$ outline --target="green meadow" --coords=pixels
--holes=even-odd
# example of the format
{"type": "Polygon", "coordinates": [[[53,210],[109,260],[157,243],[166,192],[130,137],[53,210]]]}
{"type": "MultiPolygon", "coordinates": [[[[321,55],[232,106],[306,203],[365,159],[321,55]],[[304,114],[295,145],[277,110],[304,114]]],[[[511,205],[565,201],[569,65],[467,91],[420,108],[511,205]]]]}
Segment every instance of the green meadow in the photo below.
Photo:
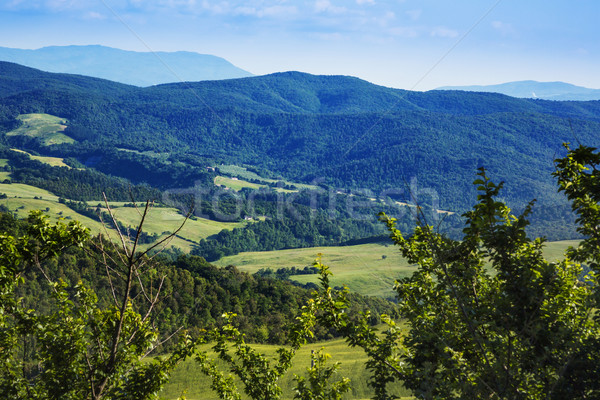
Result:
{"type": "MultiPolygon", "coordinates": [[[[398,249],[390,243],[389,245],[373,243],[351,246],[322,247],[295,249],[261,252],[248,252],[222,258],[214,263],[219,266],[234,265],[243,271],[253,273],[262,268],[270,268],[274,270],[285,267],[299,267],[312,266],[320,253],[322,262],[330,267],[333,274],[331,281],[334,286],[346,286],[352,291],[365,295],[381,296],[387,298],[394,297],[393,286],[395,280],[413,273],[414,269],[401,255],[398,249]]],[[[567,240],[547,243],[543,252],[549,261],[561,260],[567,247],[577,245],[578,240],[567,240]]],[[[297,275],[289,278],[303,284],[309,282],[318,283],[318,275],[297,275]]]]}
{"type": "MultiPolygon", "coordinates": [[[[61,218],[67,220],[78,220],[94,234],[107,232],[104,226],[99,222],[80,214],[63,204],[59,203],[57,196],[43,189],[28,185],[16,183],[0,183],[0,193],[6,194],[7,198],[0,200],[0,204],[4,205],[20,218],[26,218],[31,210],[42,210],[54,220],[61,218]]],[[[244,226],[248,221],[234,223],[213,221],[201,218],[194,217],[187,220],[180,232],[167,245],[179,248],[184,251],[190,251],[193,243],[219,232],[224,229],[231,229],[244,226]]],[[[157,234],[160,240],[177,230],[186,218],[174,208],[158,207],[152,207],[144,223],[144,231],[149,234],[157,234]]],[[[126,226],[136,227],[140,220],[144,204],[139,202],[138,207],[124,207],[125,202],[108,202],[116,218],[126,226]]],[[[101,200],[88,202],[89,206],[104,205],[101,200]]],[[[0,180],[10,177],[8,172],[0,171],[0,180]]],[[[116,232],[109,231],[110,236],[116,239],[116,232]]],[[[142,246],[147,247],[153,243],[142,246]]],[[[105,211],[105,207],[100,207],[105,211]]]]}
{"type": "Polygon", "coordinates": [[[19,115],[17,119],[21,121],[21,125],[16,129],[7,133],[6,136],[16,136],[21,135],[40,139],[44,145],[62,144],[65,143],[70,144],[75,142],[75,140],[64,134],[67,121],[63,118],[47,114],[36,113],[19,115]]]}
{"type": "Polygon", "coordinates": [[[244,188],[258,189],[262,187],[266,187],[266,185],[258,184],[250,182],[236,178],[231,178],[223,176],[216,176],[214,180],[215,185],[223,186],[236,191],[239,191],[244,188]]]}
{"type": "MultiPolygon", "coordinates": [[[[306,376],[306,368],[311,366],[310,356],[311,350],[317,351],[322,348],[333,357],[329,358],[330,363],[340,362],[340,367],[337,376],[350,378],[352,388],[345,398],[350,399],[367,399],[372,397],[373,392],[367,385],[368,373],[365,369],[364,364],[367,358],[362,349],[349,347],[342,338],[336,340],[321,342],[307,345],[300,349],[295,358],[291,370],[281,378],[280,382],[283,392],[283,399],[293,399],[294,374],[306,376]]],[[[178,366],[168,383],[160,394],[162,398],[172,400],[185,393],[186,400],[211,400],[219,398],[210,390],[210,380],[203,375],[194,360],[189,360],[178,366]]],[[[275,356],[275,350],[279,347],[272,345],[251,345],[268,356],[275,356]]],[[[393,393],[402,398],[411,398],[410,393],[398,383],[393,386],[393,393]]],[[[223,371],[227,371],[224,364],[220,362],[223,371]]]]}
{"type": "Polygon", "coordinates": [[[58,202],[58,196],[57,196],[46,190],[42,189],[32,186],[24,184],[16,183],[4,184],[6,183],[0,183],[0,193],[5,193],[8,197],[27,198],[34,199],[32,198],[37,197],[55,202],[58,202]]]}
{"type": "MultiPolygon", "coordinates": [[[[9,197],[5,199],[0,199],[0,204],[6,206],[10,212],[14,213],[20,218],[27,218],[28,214],[33,210],[42,210],[49,216],[52,221],[63,220],[67,222],[72,221],[79,221],[84,226],[88,228],[92,234],[102,233],[106,233],[101,223],[78,213],[74,211],[65,205],[52,200],[17,197],[9,197]]],[[[0,193],[5,193],[3,185],[0,185],[0,193]]],[[[117,236],[111,235],[115,240],[117,236]]]]}
{"type": "MultiPolygon", "coordinates": [[[[261,176],[253,172],[248,170],[247,168],[235,165],[220,165],[218,167],[221,172],[228,175],[246,180],[258,180],[265,183],[276,183],[281,181],[286,185],[292,185],[296,186],[298,190],[308,189],[313,190],[318,188],[314,185],[292,182],[281,179],[280,180],[261,177],[261,176]]],[[[282,191],[286,191],[284,189],[278,188],[282,191]]],[[[267,186],[265,185],[257,185],[260,186],[267,186]]]]}
{"type": "MultiPolygon", "coordinates": [[[[225,187],[232,190],[239,191],[244,188],[257,189],[270,187],[265,184],[259,184],[251,182],[241,179],[237,178],[233,178],[222,176],[215,176],[214,183],[219,186],[225,187]]],[[[280,187],[271,187],[277,192],[286,193],[290,193],[297,192],[302,188],[293,190],[280,187]]],[[[277,181],[271,180],[269,180],[275,182],[277,181]]]]}
{"type": "Polygon", "coordinates": [[[62,158],[54,157],[40,156],[36,156],[22,150],[12,148],[11,150],[25,154],[29,156],[30,158],[52,166],[60,167],[64,167],[71,168],[71,167],[64,163],[64,159],[62,158]]]}
{"type": "MultiPolygon", "coordinates": [[[[174,238],[170,241],[169,246],[174,246],[179,248],[184,251],[190,251],[194,242],[204,239],[225,229],[232,229],[245,226],[248,222],[222,222],[194,217],[187,220],[181,229],[174,238]]],[[[149,234],[156,234],[160,235],[159,240],[164,238],[179,228],[186,218],[177,210],[173,208],[161,207],[153,207],[150,211],[145,221],[143,230],[149,234]]],[[[109,203],[116,219],[123,223],[126,226],[137,226],[140,220],[144,205],[140,204],[138,208],[118,206],[119,203],[109,203]]]]}
{"type": "MultiPolygon", "coordinates": [[[[232,256],[225,257],[215,262],[218,266],[234,265],[243,271],[253,273],[262,268],[270,268],[274,270],[284,267],[296,267],[302,268],[313,265],[319,253],[322,254],[322,262],[330,267],[333,274],[332,281],[333,286],[341,286],[345,285],[351,290],[362,294],[386,297],[394,297],[392,287],[395,280],[411,273],[414,269],[401,255],[397,248],[390,244],[388,245],[373,243],[351,246],[321,247],[283,250],[263,252],[247,252],[232,256]]],[[[290,278],[302,283],[312,282],[317,283],[318,275],[297,275],[290,278]]]]}

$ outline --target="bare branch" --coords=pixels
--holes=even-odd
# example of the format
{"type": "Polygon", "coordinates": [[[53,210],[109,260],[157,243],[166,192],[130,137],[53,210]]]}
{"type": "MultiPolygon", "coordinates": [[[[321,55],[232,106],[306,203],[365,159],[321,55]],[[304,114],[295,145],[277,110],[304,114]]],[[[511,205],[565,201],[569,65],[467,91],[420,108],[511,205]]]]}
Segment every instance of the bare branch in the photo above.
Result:
{"type": "MultiPolygon", "coordinates": [[[[109,240],[109,242],[113,248],[113,249],[118,256],[120,260],[120,262],[124,265],[126,265],[126,261],[114,242],[110,239],[110,234],[102,217],[102,215],[99,216],[99,217],[105,231],[106,235],[109,240]]],[[[116,225],[116,221],[112,215],[110,213],[113,223],[116,227],[118,230],[118,225],[116,225]]],[[[115,265],[119,264],[113,260],[111,259],[115,265]]],[[[121,239],[123,239],[123,235],[120,235],[121,239]]],[[[102,248],[101,251],[105,251],[102,248]]]]}
{"type": "Polygon", "coordinates": [[[103,196],[106,206],[108,212],[114,225],[117,232],[121,241],[123,250],[128,258],[130,257],[129,252],[129,250],[124,237],[120,229],[108,202],[107,198],[104,192],[103,191],[103,196]]]}
{"type": "Polygon", "coordinates": [[[130,199],[134,205],[134,207],[140,217],[142,216],[141,212],[140,212],[131,189],[131,185],[130,184],[128,189],[129,191],[130,199]]]}
{"type": "Polygon", "coordinates": [[[134,260],[134,257],[139,240],[142,232],[142,228],[149,210],[150,206],[150,200],[147,200],[146,203],[140,222],[136,231],[136,234],[134,242],[129,256],[130,262],[134,262],[133,266],[140,259],[140,257],[134,260]]]}
{"type": "Polygon", "coordinates": [[[103,264],[105,265],[106,273],[111,290],[111,292],[115,305],[118,306],[118,302],[114,286],[112,280],[110,269],[107,259],[106,260],[107,253],[104,249],[103,241],[101,235],[99,239],[101,248],[100,246],[101,253],[103,257],[103,264]]]}
{"type": "Polygon", "coordinates": [[[190,209],[190,210],[186,215],[183,222],[181,224],[177,229],[166,237],[150,247],[145,251],[142,253],[137,257],[136,262],[152,250],[168,240],[170,240],[178,234],[181,230],[187,221],[191,216],[194,209],[190,209]]]}
{"type": "MultiPolygon", "coordinates": [[[[34,263],[39,270],[45,278],[49,284],[53,283],[53,282],[46,273],[42,267],[38,257],[38,255],[36,252],[34,255],[34,263]]],[[[52,285],[49,285],[56,294],[57,292],[56,288],[52,285]]]]}

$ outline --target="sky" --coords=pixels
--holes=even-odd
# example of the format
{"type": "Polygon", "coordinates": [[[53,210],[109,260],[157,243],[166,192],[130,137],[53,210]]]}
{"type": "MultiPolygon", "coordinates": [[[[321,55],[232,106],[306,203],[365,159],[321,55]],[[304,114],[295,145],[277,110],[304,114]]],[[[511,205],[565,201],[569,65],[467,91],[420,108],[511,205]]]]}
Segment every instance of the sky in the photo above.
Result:
{"type": "Polygon", "coordinates": [[[282,0],[209,1],[199,0],[0,0],[0,46],[29,49],[55,45],[79,45],[98,44],[133,51],[190,51],[223,57],[237,66],[257,75],[293,70],[315,74],[355,76],[380,85],[411,90],[428,90],[447,85],[487,85],[520,80],[561,81],[592,88],[600,88],[600,0],[321,0],[300,1],[282,0]]]}

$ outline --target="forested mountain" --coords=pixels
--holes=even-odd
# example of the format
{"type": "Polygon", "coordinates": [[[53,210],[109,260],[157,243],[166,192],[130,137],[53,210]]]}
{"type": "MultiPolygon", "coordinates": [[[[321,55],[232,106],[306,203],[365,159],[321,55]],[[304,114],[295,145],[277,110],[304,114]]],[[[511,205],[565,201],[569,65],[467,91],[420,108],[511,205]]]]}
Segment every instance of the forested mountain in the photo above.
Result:
{"type": "Polygon", "coordinates": [[[520,81],[491,85],[455,86],[447,86],[438,88],[438,90],[458,90],[476,92],[487,92],[500,93],[514,97],[525,98],[536,98],[550,100],[575,100],[579,101],[600,100],[600,89],[594,89],[578,86],[563,82],[540,82],[528,80],[526,81],[520,81]]]}
{"type": "Polygon", "coordinates": [[[188,81],[211,80],[238,78],[253,75],[237,67],[226,60],[216,56],[183,51],[175,52],[142,52],[128,51],[99,45],[73,46],[50,46],[34,50],[0,47],[0,60],[17,63],[50,72],[70,73],[96,77],[138,86],[147,86],[176,81],[188,81]]]}
{"type": "MultiPolygon", "coordinates": [[[[87,165],[94,150],[98,162],[108,150],[116,148],[193,156],[211,165],[223,163],[252,165],[289,179],[339,189],[370,189],[373,197],[391,195],[402,201],[421,194],[419,202],[439,203],[441,209],[459,211],[467,209],[475,195],[471,183],[479,166],[486,166],[492,179],[506,181],[505,199],[519,207],[536,197],[546,206],[564,205],[552,179],[553,159],[564,153],[562,142],[580,142],[597,146],[600,136],[600,101],[566,102],[519,99],[498,94],[451,91],[412,92],[381,87],[355,78],[342,76],[317,76],[296,72],[289,72],[241,79],[160,85],[155,87],[141,88],[80,76],[46,73],[9,63],[0,63],[0,122],[5,132],[18,125],[17,115],[27,113],[48,113],[69,120],[66,132],[77,144],[36,148],[35,140],[19,143],[43,152],[72,157],[87,165]]],[[[119,174],[119,167],[109,173],[119,174]]],[[[11,144],[17,139],[5,138],[11,144]]]]}

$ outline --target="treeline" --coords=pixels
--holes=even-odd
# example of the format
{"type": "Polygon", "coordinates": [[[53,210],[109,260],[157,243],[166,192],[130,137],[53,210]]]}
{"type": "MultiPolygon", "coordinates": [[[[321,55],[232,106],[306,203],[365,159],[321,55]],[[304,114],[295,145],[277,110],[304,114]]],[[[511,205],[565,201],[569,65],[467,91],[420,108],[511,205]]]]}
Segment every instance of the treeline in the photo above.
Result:
{"type": "Polygon", "coordinates": [[[249,224],[242,228],[236,228],[232,230],[224,230],[209,238],[201,240],[191,253],[201,255],[211,262],[223,257],[245,251],[265,251],[292,248],[324,246],[339,244],[347,240],[360,237],[370,237],[383,232],[382,227],[373,221],[359,221],[348,218],[332,220],[321,209],[313,216],[286,215],[279,219],[269,219],[249,224]]]}
{"type": "Polygon", "coordinates": [[[310,275],[319,273],[319,269],[316,267],[310,267],[306,266],[303,268],[292,266],[294,267],[286,267],[278,268],[275,270],[269,267],[260,269],[253,274],[258,276],[286,280],[295,275],[310,275]]]}
{"type": "Polygon", "coordinates": [[[0,158],[8,159],[11,173],[11,182],[22,183],[48,190],[58,196],[78,201],[101,200],[103,191],[111,201],[129,201],[133,198],[138,199],[144,199],[157,200],[161,199],[161,191],[145,185],[133,185],[124,178],[114,177],[89,169],[82,169],[59,167],[54,167],[32,159],[28,155],[12,151],[7,148],[0,148],[0,158]]]}

